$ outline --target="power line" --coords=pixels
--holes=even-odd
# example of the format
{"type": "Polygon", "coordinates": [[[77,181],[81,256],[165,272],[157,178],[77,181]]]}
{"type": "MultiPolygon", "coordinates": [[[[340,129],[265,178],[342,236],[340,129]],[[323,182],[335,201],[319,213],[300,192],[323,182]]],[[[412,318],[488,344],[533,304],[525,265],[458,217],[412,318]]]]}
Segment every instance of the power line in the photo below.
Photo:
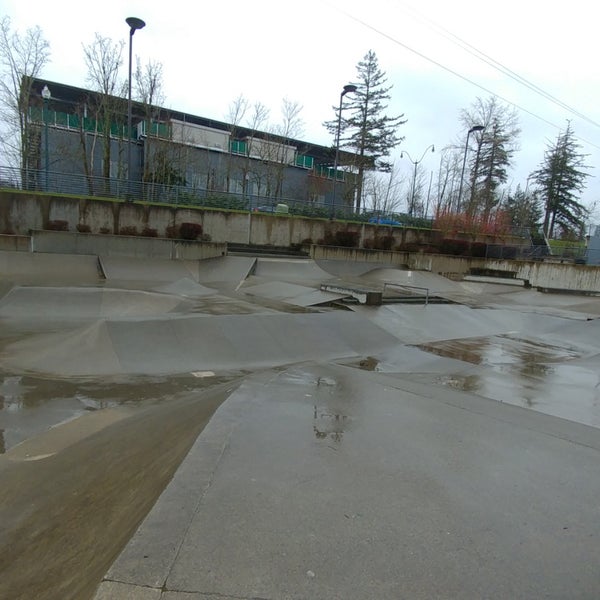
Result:
{"type": "Polygon", "coordinates": [[[425,16],[420,13],[410,5],[404,4],[405,8],[408,8],[412,17],[425,23],[437,31],[444,37],[460,47],[468,53],[506,75],[517,82],[578,117],[599,128],[600,124],[576,109],[567,104],[520,75],[514,71],[454,34],[441,25],[425,16]]]}
{"type": "MultiPolygon", "coordinates": [[[[480,84],[418,51],[376,27],[338,7],[330,4],[331,7],[359,24],[407,50],[412,53],[442,69],[491,95],[495,96],[508,104],[533,117],[561,131],[561,127],[539,115],[502,96],[480,84]]],[[[594,143],[579,136],[575,136],[583,142],[595,148],[600,149],[600,145],[594,143]]],[[[532,89],[536,87],[532,84],[532,89]]],[[[596,125],[592,120],[591,122],[596,125]]]]}

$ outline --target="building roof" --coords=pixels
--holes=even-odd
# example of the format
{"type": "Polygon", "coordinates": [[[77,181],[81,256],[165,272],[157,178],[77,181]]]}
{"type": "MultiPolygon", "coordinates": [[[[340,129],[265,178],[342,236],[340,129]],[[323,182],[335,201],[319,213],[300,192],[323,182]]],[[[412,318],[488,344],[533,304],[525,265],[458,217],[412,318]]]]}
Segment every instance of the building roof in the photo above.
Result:
{"type": "MultiPolygon", "coordinates": [[[[325,146],[301,140],[279,136],[274,134],[224,122],[180,111],[157,107],[160,121],[177,120],[231,133],[233,138],[241,140],[250,137],[261,138],[296,147],[297,151],[300,155],[312,156],[319,165],[333,165],[335,157],[335,148],[331,146],[325,146]]],[[[30,99],[30,104],[37,97],[41,98],[41,91],[46,84],[50,90],[52,95],[50,101],[53,108],[62,112],[73,113],[75,107],[87,104],[91,98],[99,97],[100,93],[94,91],[44,79],[34,78],[32,86],[33,95],[30,99]]],[[[146,113],[143,103],[133,101],[132,106],[132,114],[135,122],[144,118],[146,113]]],[[[356,155],[351,152],[340,150],[338,160],[339,165],[353,164],[356,155]]],[[[116,100],[127,101],[127,99],[117,96],[112,96],[116,100]]],[[[123,122],[127,119],[126,109],[123,114],[123,122]]]]}

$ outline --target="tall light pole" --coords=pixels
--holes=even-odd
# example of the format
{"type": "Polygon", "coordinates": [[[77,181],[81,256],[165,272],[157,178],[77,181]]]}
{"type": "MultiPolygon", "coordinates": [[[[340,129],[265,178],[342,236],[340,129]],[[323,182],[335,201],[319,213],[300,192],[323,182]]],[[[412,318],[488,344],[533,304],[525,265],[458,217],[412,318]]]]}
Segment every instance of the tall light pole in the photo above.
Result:
{"type": "Polygon", "coordinates": [[[335,154],[333,174],[334,179],[333,183],[332,200],[332,218],[335,218],[336,192],[337,176],[337,170],[339,159],[339,152],[341,128],[342,104],[344,96],[348,93],[352,93],[357,90],[357,86],[352,84],[348,84],[344,86],[340,95],[340,99],[338,115],[337,131],[335,143],[335,154]]]}
{"type": "Polygon", "coordinates": [[[43,100],[43,109],[44,131],[44,140],[45,172],[45,190],[47,193],[49,186],[49,154],[48,131],[48,105],[51,97],[51,93],[47,85],[44,86],[41,92],[43,100]]]}
{"type": "Polygon", "coordinates": [[[132,44],[133,36],[136,30],[141,29],[145,26],[145,22],[139,18],[133,17],[127,17],[126,22],[130,28],[129,41],[128,86],[128,155],[127,153],[128,171],[127,175],[128,181],[128,190],[127,199],[131,202],[131,182],[132,172],[131,149],[132,127],[132,44]]]}
{"type": "Polygon", "coordinates": [[[412,217],[413,216],[415,197],[415,193],[417,170],[418,164],[424,159],[425,155],[430,149],[432,153],[436,150],[433,144],[425,149],[420,159],[416,161],[413,161],[410,155],[407,151],[401,151],[401,158],[403,158],[405,154],[412,163],[413,163],[414,167],[413,176],[411,197],[408,214],[412,217]]]}
{"type": "Polygon", "coordinates": [[[481,131],[484,129],[484,125],[475,125],[468,130],[466,138],[463,160],[459,189],[459,192],[457,202],[457,209],[460,209],[464,177],[468,147],[469,138],[470,134],[474,132],[481,131]]]}

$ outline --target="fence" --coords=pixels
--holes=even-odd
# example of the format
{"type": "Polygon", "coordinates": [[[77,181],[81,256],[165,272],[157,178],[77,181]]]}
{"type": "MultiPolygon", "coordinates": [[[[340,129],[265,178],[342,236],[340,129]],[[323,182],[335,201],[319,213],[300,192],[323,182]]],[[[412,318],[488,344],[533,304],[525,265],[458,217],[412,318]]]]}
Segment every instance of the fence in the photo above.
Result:
{"type": "MultiPolygon", "coordinates": [[[[185,206],[263,212],[275,212],[278,204],[284,204],[288,206],[289,213],[300,216],[364,222],[374,221],[373,212],[364,210],[357,212],[353,207],[340,202],[333,205],[329,203],[293,198],[231,192],[179,185],[170,185],[150,182],[128,181],[124,179],[98,177],[33,169],[22,169],[7,167],[0,167],[0,188],[9,188],[27,191],[57,194],[108,198],[126,201],[141,201],[172,205],[180,207],[185,206]]],[[[387,214],[379,211],[377,219],[385,223],[387,214]]],[[[431,228],[432,220],[423,220],[423,226],[431,228]]]]}

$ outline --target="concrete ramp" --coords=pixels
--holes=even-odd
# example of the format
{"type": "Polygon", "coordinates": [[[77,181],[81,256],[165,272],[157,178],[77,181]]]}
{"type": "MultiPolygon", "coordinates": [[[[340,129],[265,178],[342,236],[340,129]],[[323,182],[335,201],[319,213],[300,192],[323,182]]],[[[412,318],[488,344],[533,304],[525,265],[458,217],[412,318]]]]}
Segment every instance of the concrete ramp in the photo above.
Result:
{"type": "Polygon", "coordinates": [[[532,313],[522,313],[510,310],[492,309],[480,309],[457,305],[422,306],[391,304],[376,309],[372,308],[355,307],[355,311],[365,316],[397,338],[400,342],[412,344],[442,340],[458,339],[510,333],[526,336],[540,336],[564,324],[564,319],[557,317],[532,313]]]}
{"type": "Polygon", "coordinates": [[[197,280],[193,261],[154,258],[150,259],[124,257],[102,256],[98,259],[107,281],[112,280],[134,282],[168,282],[191,278],[197,280]]]}
{"type": "Polygon", "coordinates": [[[70,332],[34,336],[6,347],[0,358],[0,364],[7,368],[61,376],[93,376],[119,374],[169,374],[207,370],[224,371],[263,368],[312,360],[323,361],[363,356],[397,344],[397,340],[376,325],[351,313],[330,312],[305,314],[273,314],[185,317],[132,321],[100,321],[70,332]]]}
{"type": "Polygon", "coordinates": [[[256,267],[253,272],[254,275],[274,280],[293,282],[299,281],[309,284],[313,283],[316,285],[324,281],[332,278],[331,274],[321,268],[315,261],[306,259],[294,260],[259,258],[256,263],[256,267]]]}
{"type": "Polygon", "coordinates": [[[21,282],[52,283],[53,285],[76,282],[80,284],[97,283],[102,279],[97,257],[89,255],[72,255],[1,251],[0,256],[0,276],[18,283],[21,282]]]}
{"type": "Polygon", "coordinates": [[[11,318],[46,319],[44,320],[63,319],[127,317],[140,318],[178,311],[189,310],[193,305],[176,296],[149,292],[91,287],[32,287],[15,287],[0,300],[0,317],[11,318]]]}
{"type": "Polygon", "coordinates": [[[310,287],[289,283],[276,281],[244,286],[241,290],[248,295],[277,300],[298,306],[304,306],[306,307],[324,304],[346,297],[341,294],[320,291],[310,287]]]}
{"type": "Polygon", "coordinates": [[[314,261],[321,269],[335,277],[360,277],[372,271],[381,269],[390,270],[396,270],[400,271],[405,269],[402,266],[395,269],[388,264],[384,264],[375,262],[347,261],[342,260],[318,259],[314,261]]]}
{"type": "Polygon", "coordinates": [[[193,265],[196,270],[196,280],[205,285],[215,285],[220,288],[236,289],[253,271],[255,267],[257,259],[253,257],[248,257],[224,256],[198,261],[193,265]]]}

